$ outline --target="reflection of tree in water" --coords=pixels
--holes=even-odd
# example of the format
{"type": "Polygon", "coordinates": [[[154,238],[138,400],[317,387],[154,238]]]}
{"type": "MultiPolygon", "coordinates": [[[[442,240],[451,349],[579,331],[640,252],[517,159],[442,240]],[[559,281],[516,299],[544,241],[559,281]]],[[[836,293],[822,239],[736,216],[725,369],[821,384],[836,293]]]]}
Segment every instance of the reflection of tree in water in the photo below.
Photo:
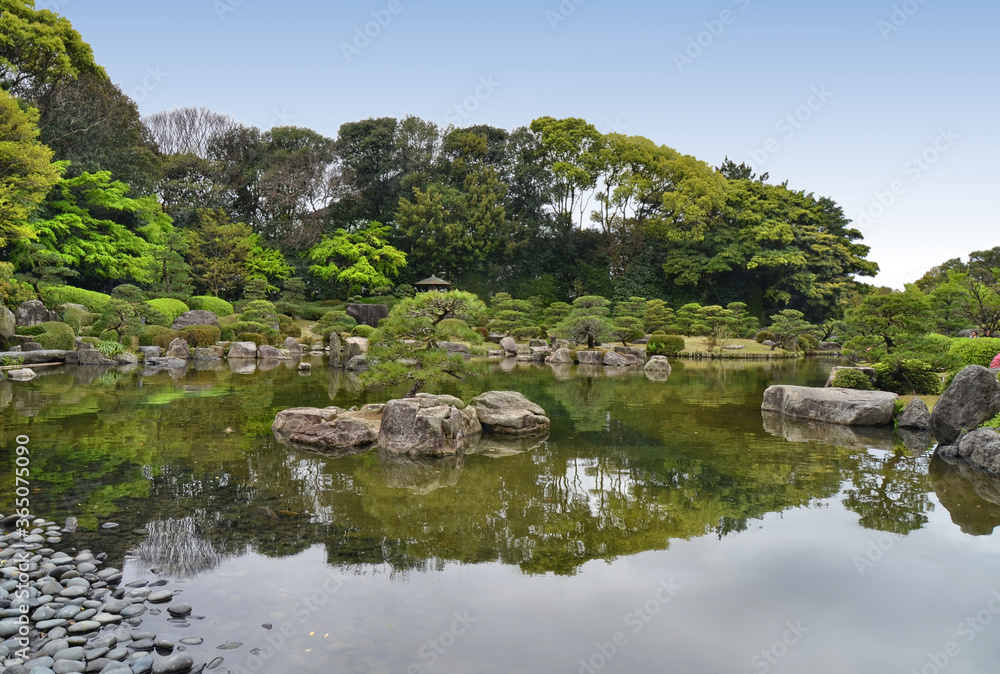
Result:
{"type": "Polygon", "coordinates": [[[237,556],[231,552],[224,552],[202,535],[206,528],[206,521],[213,518],[202,510],[185,517],[148,521],[145,528],[150,532],[144,540],[130,552],[147,569],[156,569],[159,575],[175,578],[190,578],[211,570],[227,558],[237,556]]]}
{"type": "Polygon", "coordinates": [[[926,513],[933,511],[933,506],[928,497],[930,481],[926,471],[927,458],[911,457],[898,449],[892,452],[873,450],[857,454],[849,473],[853,486],[846,490],[844,501],[846,507],[860,515],[860,524],[866,528],[904,535],[921,528],[927,521],[926,513]]]}

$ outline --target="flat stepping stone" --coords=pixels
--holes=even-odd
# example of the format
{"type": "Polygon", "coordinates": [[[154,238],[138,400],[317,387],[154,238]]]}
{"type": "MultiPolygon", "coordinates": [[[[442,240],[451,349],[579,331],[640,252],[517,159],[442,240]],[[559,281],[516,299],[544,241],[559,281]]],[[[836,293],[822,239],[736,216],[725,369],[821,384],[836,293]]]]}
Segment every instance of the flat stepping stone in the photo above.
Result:
{"type": "Polygon", "coordinates": [[[103,625],[118,623],[123,620],[123,616],[115,614],[108,613],[99,613],[93,616],[93,619],[103,625]]]}
{"type": "Polygon", "coordinates": [[[67,632],[71,634],[80,634],[92,632],[101,629],[101,623],[89,620],[85,620],[80,622],[75,623],[67,628],[67,632]]]}
{"type": "Polygon", "coordinates": [[[233,650],[239,648],[244,644],[241,642],[228,642],[216,647],[218,651],[219,650],[233,650]]]}
{"type": "Polygon", "coordinates": [[[180,643],[187,645],[200,645],[204,643],[204,639],[199,637],[190,637],[188,638],[180,639],[180,643]]]}
{"type": "Polygon", "coordinates": [[[190,604],[184,603],[181,603],[168,607],[167,610],[172,616],[181,617],[189,615],[192,611],[190,604]]]}
{"type": "Polygon", "coordinates": [[[169,590],[157,592],[151,594],[147,597],[147,601],[151,603],[163,603],[167,602],[171,600],[173,596],[173,592],[169,590]]]}

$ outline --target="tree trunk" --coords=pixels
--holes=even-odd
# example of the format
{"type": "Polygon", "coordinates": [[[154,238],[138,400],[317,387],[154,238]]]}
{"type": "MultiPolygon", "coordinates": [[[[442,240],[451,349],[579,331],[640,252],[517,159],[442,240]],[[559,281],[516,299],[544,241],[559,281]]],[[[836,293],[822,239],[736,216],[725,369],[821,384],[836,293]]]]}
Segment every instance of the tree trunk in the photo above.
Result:
{"type": "Polygon", "coordinates": [[[406,394],[404,395],[404,399],[413,398],[419,392],[421,388],[425,385],[426,381],[422,379],[416,379],[413,384],[406,394]]]}

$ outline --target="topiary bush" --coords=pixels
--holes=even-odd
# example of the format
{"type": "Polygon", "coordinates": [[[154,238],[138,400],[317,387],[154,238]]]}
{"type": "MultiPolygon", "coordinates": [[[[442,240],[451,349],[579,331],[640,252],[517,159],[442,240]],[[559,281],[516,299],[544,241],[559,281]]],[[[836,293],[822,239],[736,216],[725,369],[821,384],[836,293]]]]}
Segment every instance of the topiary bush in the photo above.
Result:
{"type": "Polygon", "coordinates": [[[101,315],[94,313],[75,307],[64,307],[62,314],[63,322],[71,326],[78,335],[82,328],[92,326],[101,315]]]}
{"type": "Polygon", "coordinates": [[[93,291],[67,286],[50,286],[41,288],[42,297],[47,306],[57,306],[67,303],[72,303],[84,305],[92,312],[100,314],[106,310],[111,299],[110,295],[93,291]]]}
{"type": "Polygon", "coordinates": [[[683,351],[686,345],[684,338],[678,335],[667,335],[663,330],[653,332],[646,346],[648,354],[652,356],[657,355],[664,356],[671,355],[675,355],[683,351]]]}
{"type": "Polygon", "coordinates": [[[842,369],[837,372],[831,384],[832,387],[871,391],[875,389],[868,375],[861,371],[856,369],[842,369]]]}
{"type": "Polygon", "coordinates": [[[180,333],[169,329],[167,331],[153,336],[151,346],[158,346],[164,351],[169,348],[170,343],[175,339],[180,338],[180,333]]]}
{"type": "Polygon", "coordinates": [[[756,333],[755,337],[755,341],[762,344],[765,341],[776,341],[775,336],[773,333],[767,330],[761,330],[756,333]]]}
{"type": "Polygon", "coordinates": [[[167,327],[155,325],[146,325],[139,335],[139,346],[152,346],[157,345],[156,338],[165,335],[170,335],[170,341],[178,336],[177,332],[167,327]]]}
{"type": "Polygon", "coordinates": [[[361,324],[354,327],[351,332],[352,336],[359,337],[369,338],[375,332],[375,328],[364,324],[361,324]]]}
{"type": "Polygon", "coordinates": [[[202,310],[214,312],[220,319],[234,315],[234,310],[233,305],[227,301],[217,297],[209,296],[192,296],[187,302],[188,306],[193,310],[202,310]]]}
{"type": "Polygon", "coordinates": [[[547,338],[546,332],[541,328],[537,326],[523,326],[515,328],[511,331],[511,336],[517,339],[543,339],[547,338]]]}
{"type": "Polygon", "coordinates": [[[935,395],[941,392],[941,379],[932,369],[930,365],[922,361],[911,359],[901,359],[878,362],[873,367],[876,373],[876,387],[880,390],[892,392],[901,395],[913,394],[922,395],[935,395]]]}
{"type": "Polygon", "coordinates": [[[190,347],[194,348],[211,346],[221,339],[221,331],[219,327],[208,325],[194,325],[182,328],[179,332],[178,336],[186,341],[190,347]]]}
{"type": "Polygon", "coordinates": [[[268,344],[268,341],[264,335],[260,333],[245,332],[237,334],[234,341],[243,342],[252,342],[257,346],[268,344]]]}
{"type": "Polygon", "coordinates": [[[1000,338],[979,338],[973,339],[961,338],[955,339],[950,351],[962,361],[958,369],[970,365],[980,365],[984,367],[989,367],[993,359],[1000,351],[1000,338]]]}
{"type": "Polygon", "coordinates": [[[120,340],[120,336],[118,330],[109,329],[101,332],[98,338],[102,341],[112,341],[117,342],[120,340]]]}
{"type": "Polygon", "coordinates": [[[814,352],[818,350],[820,346],[820,341],[813,335],[804,333],[797,336],[797,341],[800,349],[807,352],[814,352]]]}
{"type": "Polygon", "coordinates": [[[458,319],[443,319],[435,328],[435,338],[442,341],[455,341],[468,342],[475,345],[483,343],[483,336],[478,332],[469,327],[465,321],[458,319]]]}
{"type": "Polygon", "coordinates": [[[191,310],[188,305],[179,300],[171,298],[160,298],[156,299],[148,300],[145,303],[164,316],[167,322],[163,325],[169,326],[178,316],[191,310]]]}
{"type": "MultiPolygon", "coordinates": [[[[263,335],[267,341],[264,343],[271,343],[280,337],[278,331],[269,326],[259,322],[241,320],[224,327],[225,335],[238,335],[241,333],[251,333],[263,335]]],[[[226,341],[232,341],[227,336],[226,341]]]]}
{"type": "Polygon", "coordinates": [[[20,334],[33,336],[35,341],[39,343],[44,349],[71,350],[75,348],[75,340],[76,334],[71,326],[65,323],[52,321],[54,322],[45,322],[34,326],[19,328],[20,334]]]}

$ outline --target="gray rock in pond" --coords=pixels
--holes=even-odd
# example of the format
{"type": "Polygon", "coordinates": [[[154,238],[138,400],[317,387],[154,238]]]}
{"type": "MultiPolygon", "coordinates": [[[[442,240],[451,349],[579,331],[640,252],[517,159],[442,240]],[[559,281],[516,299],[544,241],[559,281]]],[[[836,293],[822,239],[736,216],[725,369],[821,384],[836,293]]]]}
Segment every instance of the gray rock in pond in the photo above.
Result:
{"type": "Polygon", "coordinates": [[[112,366],[117,364],[115,360],[110,359],[101,352],[95,349],[86,350],[71,352],[76,354],[78,364],[82,366],[112,366]]]}
{"type": "Polygon", "coordinates": [[[643,348],[623,346],[614,346],[614,351],[621,354],[635,358],[637,364],[643,364],[646,362],[648,355],[647,350],[643,348]]]}
{"type": "Polygon", "coordinates": [[[140,346],[137,350],[142,355],[144,359],[155,358],[159,358],[161,355],[161,348],[158,346],[140,346]]]}
{"type": "Polygon", "coordinates": [[[511,354],[517,354],[517,343],[512,337],[508,336],[500,339],[499,345],[503,348],[506,353],[511,354]]]}
{"type": "Polygon", "coordinates": [[[378,440],[379,447],[389,455],[417,457],[436,457],[456,455],[463,451],[467,442],[481,430],[474,408],[460,409],[451,405],[424,406],[424,402],[415,398],[389,401],[383,410],[378,440]]]}
{"type": "Polygon", "coordinates": [[[559,348],[544,360],[545,362],[551,364],[572,364],[574,361],[572,353],[569,348],[559,348]]]}
{"type": "Polygon", "coordinates": [[[578,363],[582,365],[604,365],[604,352],[597,350],[579,350],[576,355],[578,363]]]}
{"type": "Polygon", "coordinates": [[[970,365],[956,375],[951,385],[940,398],[931,415],[932,430],[939,443],[946,446],[955,443],[962,432],[974,430],[1000,412],[1000,383],[989,369],[976,365],[970,365]]]}
{"type": "Polygon", "coordinates": [[[194,661],[191,655],[186,653],[176,653],[165,657],[154,659],[151,670],[153,674],[180,674],[187,671],[193,667],[194,661]]]}
{"type": "Polygon", "coordinates": [[[364,449],[372,446],[377,441],[379,421],[377,414],[362,412],[350,413],[338,407],[321,408],[292,408],[278,412],[272,425],[272,430],[277,438],[293,445],[321,451],[342,453],[346,450],[364,449]]]}
{"type": "Polygon", "coordinates": [[[190,604],[184,603],[179,603],[168,607],[167,611],[173,616],[180,617],[188,615],[192,612],[192,608],[190,604]]]}
{"type": "Polygon", "coordinates": [[[645,364],[644,369],[645,373],[669,374],[672,372],[672,368],[667,357],[658,355],[656,356],[652,356],[649,361],[645,364]]]}
{"type": "Polygon", "coordinates": [[[278,349],[269,345],[260,345],[257,349],[257,358],[263,360],[287,360],[288,356],[284,354],[278,349]]]}
{"type": "Polygon", "coordinates": [[[611,367],[624,367],[630,364],[629,360],[622,354],[612,351],[606,351],[603,355],[603,365],[611,367]]]}
{"type": "Polygon", "coordinates": [[[865,391],[834,388],[821,388],[778,385],[769,387],[764,394],[762,411],[779,413],[798,418],[837,424],[860,426],[882,426],[892,424],[895,408],[896,394],[878,391],[865,391]]]}
{"type": "Polygon", "coordinates": [[[20,368],[22,369],[9,370],[6,374],[8,379],[15,381],[29,381],[33,379],[38,375],[30,368],[20,368]]]}
{"type": "Polygon", "coordinates": [[[281,347],[287,350],[294,355],[301,355],[303,351],[302,345],[296,340],[292,337],[286,337],[281,347]]]}
{"type": "Polygon", "coordinates": [[[148,367],[159,368],[178,369],[187,367],[188,362],[183,359],[171,357],[161,357],[157,358],[147,358],[144,364],[148,367]]]}
{"type": "Polygon", "coordinates": [[[60,321],[59,315],[55,312],[49,310],[45,307],[44,303],[38,300],[30,300],[21,304],[14,313],[16,325],[20,327],[28,327],[47,322],[60,321]]]}
{"type": "Polygon", "coordinates": [[[136,355],[129,352],[123,352],[115,356],[113,360],[118,363],[127,365],[130,364],[136,364],[140,361],[136,355]]]}
{"type": "Polygon", "coordinates": [[[185,340],[178,338],[174,338],[170,343],[166,352],[166,357],[187,360],[191,359],[191,354],[189,345],[185,340]]]}
{"type": "Polygon", "coordinates": [[[312,367],[311,363],[303,362],[299,363],[297,368],[300,373],[306,374],[311,373],[312,367]]]}
{"type": "Polygon", "coordinates": [[[257,345],[253,342],[233,342],[230,346],[227,354],[227,358],[232,359],[240,359],[244,358],[249,359],[257,359],[257,345]]]}
{"type": "Polygon", "coordinates": [[[171,325],[171,330],[180,330],[186,327],[197,325],[207,325],[218,326],[218,316],[214,313],[210,311],[200,310],[192,310],[184,313],[178,316],[171,325]]]}
{"type": "Polygon", "coordinates": [[[909,402],[897,418],[897,426],[902,429],[919,430],[929,430],[931,427],[931,415],[925,403],[919,398],[915,398],[909,402]]]}
{"type": "Polygon", "coordinates": [[[40,351],[44,350],[43,344],[33,341],[25,341],[22,345],[22,352],[29,352],[40,351]]]}
{"type": "Polygon", "coordinates": [[[343,355],[343,346],[339,335],[334,331],[329,334],[329,348],[330,352],[329,361],[329,367],[334,368],[343,368],[344,364],[343,355]]]}
{"type": "Polygon", "coordinates": [[[367,370],[369,366],[368,360],[366,355],[358,355],[349,359],[345,367],[346,370],[354,372],[362,372],[367,370]]]}
{"type": "Polygon", "coordinates": [[[199,361],[203,362],[210,361],[217,361],[221,359],[214,348],[199,347],[194,350],[192,357],[193,361],[199,361]]]}
{"type": "Polygon", "coordinates": [[[944,458],[963,460],[975,467],[989,472],[1000,477],[1000,432],[990,428],[982,428],[974,431],[962,437],[957,445],[942,446],[938,448],[937,453],[944,458]]]}
{"type": "Polygon", "coordinates": [[[381,304],[349,304],[346,310],[347,315],[355,319],[358,324],[363,324],[377,329],[380,320],[388,317],[389,313],[387,305],[381,304]]]}
{"type": "Polygon", "coordinates": [[[508,391],[491,391],[478,395],[470,401],[469,406],[475,408],[480,422],[485,432],[500,435],[510,435],[515,436],[548,433],[551,423],[544,410],[518,392],[508,391]]]}

